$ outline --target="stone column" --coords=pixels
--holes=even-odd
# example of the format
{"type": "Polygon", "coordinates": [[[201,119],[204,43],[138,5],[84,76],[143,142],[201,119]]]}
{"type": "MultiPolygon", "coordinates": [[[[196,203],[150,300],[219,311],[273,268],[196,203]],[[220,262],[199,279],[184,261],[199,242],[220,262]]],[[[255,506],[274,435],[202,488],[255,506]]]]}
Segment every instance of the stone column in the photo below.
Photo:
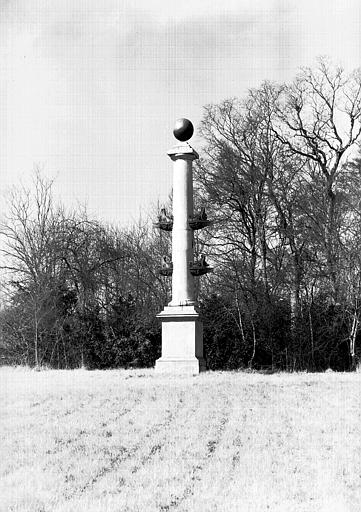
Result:
{"type": "Polygon", "coordinates": [[[179,139],[182,141],[167,152],[173,163],[173,212],[172,255],[173,268],[172,281],[172,300],[157,317],[162,321],[162,357],[156,361],[155,370],[160,373],[186,374],[190,375],[196,374],[205,369],[205,363],[203,357],[203,326],[195,307],[194,288],[194,278],[190,271],[189,263],[193,261],[193,231],[189,226],[189,219],[193,214],[193,198],[192,161],[198,158],[198,153],[183,139],[179,139]]]}
{"type": "Polygon", "coordinates": [[[194,305],[194,279],[189,270],[189,263],[193,261],[193,232],[188,223],[189,219],[193,214],[193,193],[192,170],[192,161],[198,158],[196,151],[186,142],[172,148],[168,153],[173,162],[173,213],[172,250],[173,271],[172,280],[172,300],[169,306],[179,306],[194,305]]]}

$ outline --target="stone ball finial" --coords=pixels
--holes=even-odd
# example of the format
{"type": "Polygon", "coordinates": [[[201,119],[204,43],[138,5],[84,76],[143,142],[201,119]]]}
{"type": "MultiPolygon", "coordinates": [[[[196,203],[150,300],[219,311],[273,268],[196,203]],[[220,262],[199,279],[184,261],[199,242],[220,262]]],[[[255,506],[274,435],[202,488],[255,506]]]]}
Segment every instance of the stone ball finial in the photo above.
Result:
{"type": "Polygon", "coordinates": [[[176,119],[175,125],[173,131],[173,133],[176,139],[183,142],[188,140],[192,137],[194,130],[193,125],[191,121],[185,118],[181,118],[177,120],[176,119]]]}

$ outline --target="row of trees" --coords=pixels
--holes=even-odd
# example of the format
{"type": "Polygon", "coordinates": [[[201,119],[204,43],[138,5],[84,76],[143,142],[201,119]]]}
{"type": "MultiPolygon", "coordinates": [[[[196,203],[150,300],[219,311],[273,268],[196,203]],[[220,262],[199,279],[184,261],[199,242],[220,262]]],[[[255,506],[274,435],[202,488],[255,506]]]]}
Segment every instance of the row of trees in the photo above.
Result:
{"type": "Polygon", "coordinates": [[[265,83],[258,89],[251,91],[245,100],[228,100],[219,105],[208,106],[200,130],[206,143],[198,170],[199,193],[213,211],[217,224],[209,241],[218,264],[222,269],[218,285],[221,299],[238,325],[241,342],[235,350],[244,363],[240,350],[248,346],[254,347],[248,351],[249,363],[267,363],[289,369],[349,368],[356,365],[356,342],[359,330],[361,291],[360,287],[361,183],[361,162],[357,148],[361,130],[361,70],[346,74],[341,68],[332,66],[326,59],[321,59],[316,69],[303,69],[290,86],[265,83]]]}
{"type": "Polygon", "coordinates": [[[89,219],[85,211],[69,213],[55,204],[52,193],[52,183],[36,173],[33,190],[14,191],[9,202],[9,213],[2,227],[4,245],[2,269],[8,274],[4,292],[7,306],[1,311],[1,329],[2,357],[5,362],[24,363],[37,366],[46,365],[58,367],[106,367],[134,365],[144,366],[152,364],[159,350],[159,330],[154,316],[166,300],[168,283],[164,282],[157,273],[158,262],[165,251],[164,240],[154,237],[146,223],[140,222],[130,230],[119,230],[89,219]]]}
{"type": "MultiPolygon", "coordinates": [[[[361,74],[358,69],[349,75],[323,58],[315,69],[304,69],[289,86],[265,83],[242,100],[234,99],[206,107],[200,129],[204,144],[195,172],[196,204],[205,206],[214,223],[211,228],[196,235],[196,250],[207,255],[214,264],[215,272],[198,283],[199,304],[205,325],[205,354],[210,369],[250,367],[295,370],[346,369],[355,368],[360,353],[359,332],[361,305],[361,259],[359,250],[361,238],[361,161],[359,150],[361,106],[361,74]]],[[[5,306],[1,312],[1,348],[3,361],[60,367],[152,366],[160,351],[160,325],[154,317],[170,299],[170,279],[160,277],[157,272],[162,254],[169,254],[169,237],[153,230],[149,221],[141,221],[130,230],[114,228],[89,219],[84,210],[70,214],[54,204],[50,183],[37,174],[33,192],[21,190],[11,196],[9,213],[1,228],[4,243],[3,270],[7,272],[5,306]]]]}

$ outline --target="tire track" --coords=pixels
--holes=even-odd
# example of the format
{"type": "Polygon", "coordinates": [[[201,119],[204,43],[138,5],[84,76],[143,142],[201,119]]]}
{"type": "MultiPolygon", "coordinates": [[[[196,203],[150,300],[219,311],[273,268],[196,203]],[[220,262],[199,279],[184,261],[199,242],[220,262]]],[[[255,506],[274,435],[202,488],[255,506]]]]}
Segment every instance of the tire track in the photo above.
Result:
{"type": "MultiPolygon", "coordinates": [[[[52,457],[59,454],[65,450],[73,448],[87,433],[85,429],[80,429],[67,439],[55,437],[54,439],[55,447],[52,449],[49,448],[45,450],[43,455],[46,457],[52,457]]],[[[127,407],[115,415],[111,421],[101,423],[101,426],[104,428],[118,421],[122,417],[132,411],[135,407],[141,403],[142,392],[139,392],[137,397],[132,404],[132,407],[127,407]]],[[[13,461],[12,466],[6,469],[0,473],[1,477],[5,478],[13,472],[24,466],[24,461],[22,457],[19,461],[13,461]]],[[[76,412],[82,409],[91,402],[89,400],[83,402],[80,407],[73,408],[73,412],[76,412]]],[[[54,464],[52,460],[44,463],[44,470],[46,470],[54,464]]],[[[58,416],[58,418],[63,418],[72,413],[65,414],[65,413],[58,416]]],[[[105,399],[99,407],[102,407],[110,399],[105,399]]],[[[34,457],[39,457],[39,453],[33,453],[34,457]]],[[[29,461],[27,465],[31,467],[33,462],[29,461]]],[[[68,483],[67,474],[65,477],[65,482],[68,483]]]]}
{"type": "MultiPolygon", "coordinates": [[[[49,450],[45,453],[48,455],[54,455],[62,451],[64,447],[72,446],[84,436],[88,431],[81,429],[70,439],[65,440],[63,439],[54,439],[58,447],[53,450],[49,450]]],[[[141,403],[141,393],[137,393],[139,394],[132,404],[132,407],[126,407],[121,411],[115,414],[115,416],[110,420],[106,422],[102,421],[101,426],[103,428],[105,428],[112,424],[116,423],[119,419],[131,412],[137,406],[141,403]]],[[[102,401],[102,404],[97,408],[101,409],[105,403],[106,403],[110,400],[108,399],[102,401]]],[[[99,424],[98,426],[95,428],[99,428],[99,424]]]]}
{"type": "MultiPolygon", "coordinates": [[[[67,501],[88,491],[96,485],[104,476],[120,467],[121,464],[134,457],[139,450],[143,447],[143,438],[151,438],[155,436],[160,432],[165,431],[176,417],[184,406],[184,392],[181,392],[177,403],[177,407],[172,411],[168,411],[166,418],[162,421],[155,424],[145,431],[144,435],[141,438],[130,450],[122,446],[119,446],[119,453],[109,458],[108,464],[99,469],[85,484],[80,487],[73,490],[64,496],[67,501]]],[[[156,444],[151,447],[147,454],[143,456],[138,466],[134,466],[131,470],[131,474],[133,475],[139,471],[143,465],[149,462],[162,447],[161,444],[156,444]]],[[[126,484],[126,479],[120,479],[118,491],[119,492],[121,487],[126,484]]]]}
{"type": "Polygon", "coordinates": [[[201,474],[211,462],[212,459],[222,439],[227,426],[229,422],[232,409],[232,404],[227,395],[224,395],[224,406],[222,410],[221,417],[216,430],[213,436],[207,443],[205,456],[201,462],[193,466],[191,471],[190,482],[184,489],[183,493],[172,497],[171,501],[167,504],[160,506],[159,511],[162,512],[167,512],[178,508],[184,501],[192,496],[194,492],[194,487],[196,482],[201,480],[201,474]]]}

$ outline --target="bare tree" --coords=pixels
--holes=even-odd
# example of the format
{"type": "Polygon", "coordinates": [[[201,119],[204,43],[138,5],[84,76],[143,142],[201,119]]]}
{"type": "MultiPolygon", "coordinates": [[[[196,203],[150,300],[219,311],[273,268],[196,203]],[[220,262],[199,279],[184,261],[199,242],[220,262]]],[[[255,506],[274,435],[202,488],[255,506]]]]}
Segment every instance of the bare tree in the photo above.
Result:
{"type": "Polygon", "coordinates": [[[3,240],[2,256],[4,260],[1,268],[12,276],[10,283],[16,292],[16,296],[25,310],[29,313],[28,318],[32,325],[34,362],[36,366],[40,365],[42,360],[41,350],[47,349],[43,336],[44,326],[56,306],[54,302],[54,291],[58,285],[57,276],[62,265],[60,254],[62,247],[61,233],[62,215],[62,209],[54,209],[52,194],[52,182],[41,177],[40,173],[36,172],[34,178],[34,194],[25,189],[13,189],[9,197],[9,211],[0,228],[0,235],[3,240]]]}
{"type": "Polygon", "coordinates": [[[357,69],[348,75],[341,67],[332,65],[327,58],[320,58],[316,69],[304,68],[290,86],[284,87],[277,102],[277,114],[273,122],[273,130],[278,139],[293,153],[305,158],[314,165],[322,177],[327,203],[327,215],[325,221],[325,244],[327,267],[331,285],[331,298],[334,304],[339,300],[339,284],[337,269],[338,259],[339,215],[337,185],[344,158],[361,136],[361,70],[357,69]]]}

